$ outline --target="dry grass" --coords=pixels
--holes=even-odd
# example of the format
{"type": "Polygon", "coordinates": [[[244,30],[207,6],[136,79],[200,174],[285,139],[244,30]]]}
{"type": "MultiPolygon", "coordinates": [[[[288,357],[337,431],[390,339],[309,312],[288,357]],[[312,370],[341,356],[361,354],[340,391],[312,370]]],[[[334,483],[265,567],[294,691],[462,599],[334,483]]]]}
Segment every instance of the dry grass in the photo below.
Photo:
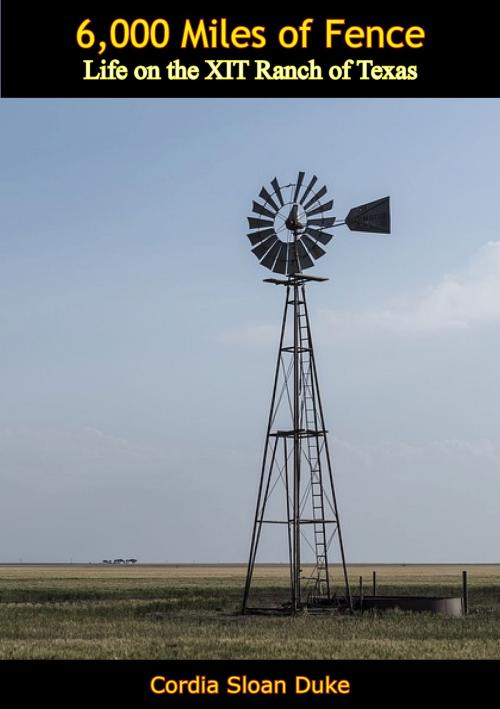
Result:
{"type": "MultiPolygon", "coordinates": [[[[414,614],[395,611],[377,615],[352,616],[337,614],[307,615],[295,618],[281,617],[242,616],[238,614],[245,569],[241,566],[177,566],[155,565],[128,567],[92,565],[0,565],[0,658],[312,658],[464,658],[500,658],[500,566],[408,565],[350,566],[353,585],[362,574],[367,587],[375,568],[380,593],[417,593],[459,595],[462,569],[469,569],[471,614],[466,618],[455,618],[426,614],[414,614]]],[[[283,599],[288,569],[282,566],[262,566],[257,569],[256,593],[283,599]]]]}

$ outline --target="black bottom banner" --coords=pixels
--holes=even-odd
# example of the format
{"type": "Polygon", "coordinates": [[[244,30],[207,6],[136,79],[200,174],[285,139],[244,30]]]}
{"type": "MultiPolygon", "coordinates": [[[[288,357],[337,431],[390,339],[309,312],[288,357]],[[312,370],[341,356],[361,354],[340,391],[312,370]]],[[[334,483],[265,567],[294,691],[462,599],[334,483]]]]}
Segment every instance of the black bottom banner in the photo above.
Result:
{"type": "Polygon", "coordinates": [[[446,700],[447,705],[456,700],[480,700],[494,694],[500,665],[498,661],[356,661],[339,660],[289,661],[156,661],[5,661],[0,664],[0,679],[4,698],[10,696],[25,707],[38,706],[43,702],[50,706],[71,706],[77,701],[80,706],[162,706],[166,707],[275,706],[406,706],[417,702],[424,706],[436,700],[446,700]]]}

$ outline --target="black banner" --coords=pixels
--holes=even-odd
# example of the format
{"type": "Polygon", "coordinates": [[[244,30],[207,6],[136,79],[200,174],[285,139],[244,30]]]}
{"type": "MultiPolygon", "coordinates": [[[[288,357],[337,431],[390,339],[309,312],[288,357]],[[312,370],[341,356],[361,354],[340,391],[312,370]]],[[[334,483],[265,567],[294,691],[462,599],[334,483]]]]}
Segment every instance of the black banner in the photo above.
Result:
{"type": "Polygon", "coordinates": [[[306,4],[301,14],[284,9],[270,11],[269,5],[240,3],[225,9],[213,2],[201,13],[187,3],[143,2],[101,2],[78,0],[64,4],[2,0],[2,55],[1,96],[6,97],[471,97],[500,95],[493,30],[480,10],[463,13],[457,9],[442,15],[420,3],[406,3],[391,12],[375,2],[365,8],[356,3],[306,4]]]}
{"type": "Polygon", "coordinates": [[[0,664],[0,677],[3,695],[17,701],[25,707],[38,706],[46,702],[51,706],[72,706],[77,698],[79,705],[97,706],[218,707],[258,707],[263,706],[326,707],[407,706],[410,699],[412,705],[428,706],[442,700],[449,707],[455,700],[460,706],[469,699],[475,705],[494,695],[499,664],[495,661],[348,661],[341,660],[301,661],[166,661],[5,661],[0,664]]]}

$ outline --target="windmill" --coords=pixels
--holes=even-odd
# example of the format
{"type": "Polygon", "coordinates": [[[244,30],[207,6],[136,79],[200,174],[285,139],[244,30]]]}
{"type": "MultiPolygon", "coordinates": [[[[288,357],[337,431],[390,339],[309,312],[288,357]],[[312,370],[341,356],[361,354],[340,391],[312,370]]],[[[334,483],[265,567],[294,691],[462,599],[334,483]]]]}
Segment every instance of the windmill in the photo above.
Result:
{"type": "Polygon", "coordinates": [[[253,200],[248,237],[260,264],[281,277],[264,278],[266,283],[284,286],[286,291],[272,395],[265,442],[242,606],[243,613],[264,609],[251,606],[252,583],[258,550],[266,533],[271,529],[277,531],[288,557],[289,573],[289,595],[281,609],[294,614],[304,608],[326,605],[352,608],[352,603],[328,441],[306,299],[306,283],[322,282],[329,279],[305,274],[326,252],[324,248],[334,236],[326,230],[346,224],[349,230],[383,234],[390,233],[389,196],[351,209],[345,219],[338,222],[331,214],[333,199],[327,199],[327,186],[319,187],[316,175],[307,180],[304,172],[299,172],[295,183],[281,185],[275,177],[268,188],[262,186],[258,201],[253,200]],[[331,577],[334,558],[340,564],[342,577],[340,584],[331,577]]]}

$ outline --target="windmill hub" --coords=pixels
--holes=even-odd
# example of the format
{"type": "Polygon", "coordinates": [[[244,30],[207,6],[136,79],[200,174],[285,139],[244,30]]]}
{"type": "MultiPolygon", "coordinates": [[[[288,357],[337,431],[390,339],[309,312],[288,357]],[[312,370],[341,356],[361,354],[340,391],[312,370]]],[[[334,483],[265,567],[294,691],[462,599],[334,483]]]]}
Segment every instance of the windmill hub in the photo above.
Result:
{"type": "Polygon", "coordinates": [[[288,217],[285,223],[287,229],[295,233],[301,230],[303,230],[305,225],[300,221],[299,214],[299,206],[296,204],[294,204],[291,209],[288,217]]]}

